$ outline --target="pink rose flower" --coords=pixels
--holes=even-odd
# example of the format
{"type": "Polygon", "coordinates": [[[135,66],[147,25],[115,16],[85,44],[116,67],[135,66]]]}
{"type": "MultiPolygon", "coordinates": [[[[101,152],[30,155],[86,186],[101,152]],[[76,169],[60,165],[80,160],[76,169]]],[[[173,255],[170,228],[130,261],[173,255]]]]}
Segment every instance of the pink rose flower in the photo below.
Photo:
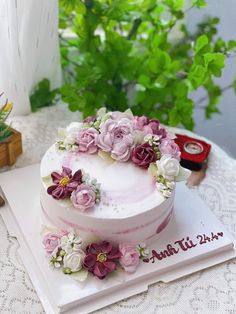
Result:
{"type": "Polygon", "coordinates": [[[98,136],[97,140],[97,144],[102,150],[107,152],[111,151],[111,150],[113,146],[114,135],[112,132],[112,131],[116,124],[116,121],[112,120],[113,119],[109,119],[100,125],[100,133],[98,136]]]}
{"type": "Polygon", "coordinates": [[[139,254],[135,247],[133,245],[125,243],[119,245],[119,250],[121,254],[120,261],[121,266],[123,267],[126,272],[130,273],[134,273],[136,270],[138,266],[140,261],[139,258],[139,254]]]}
{"type": "Polygon", "coordinates": [[[157,156],[156,153],[152,147],[152,146],[147,143],[146,143],[136,146],[133,150],[131,156],[132,161],[138,166],[142,168],[148,168],[150,164],[151,163],[156,161],[157,160],[157,156]]]}
{"type": "Polygon", "coordinates": [[[111,157],[116,160],[119,161],[124,162],[129,160],[131,152],[131,147],[133,143],[133,139],[131,135],[127,135],[123,140],[122,142],[118,142],[113,145],[113,148],[111,152],[111,157]]]}
{"type": "Polygon", "coordinates": [[[47,254],[50,255],[55,255],[57,252],[60,246],[60,240],[62,236],[62,235],[57,234],[52,232],[49,232],[44,236],[43,243],[44,246],[47,254]]]}
{"type": "Polygon", "coordinates": [[[97,137],[99,133],[96,129],[92,128],[87,128],[85,129],[81,129],[78,135],[76,143],[77,142],[79,145],[79,151],[83,152],[87,152],[88,154],[92,154],[98,151],[97,142],[97,137]]]}
{"type": "Polygon", "coordinates": [[[125,118],[118,120],[107,119],[105,122],[101,124],[100,129],[101,134],[98,135],[97,144],[103,151],[110,152],[113,159],[120,161],[126,161],[130,158],[130,154],[131,148],[133,144],[133,138],[132,134],[133,130],[132,120],[125,118]]]}
{"type": "Polygon", "coordinates": [[[171,139],[167,137],[162,140],[159,146],[160,151],[162,155],[169,155],[174,158],[175,158],[179,161],[180,161],[180,157],[181,153],[178,145],[171,139]]]}
{"type": "Polygon", "coordinates": [[[71,196],[71,200],[73,204],[74,207],[83,212],[90,209],[91,208],[95,205],[96,199],[96,194],[93,187],[85,184],[82,184],[78,186],[77,189],[72,192],[71,196]]]}

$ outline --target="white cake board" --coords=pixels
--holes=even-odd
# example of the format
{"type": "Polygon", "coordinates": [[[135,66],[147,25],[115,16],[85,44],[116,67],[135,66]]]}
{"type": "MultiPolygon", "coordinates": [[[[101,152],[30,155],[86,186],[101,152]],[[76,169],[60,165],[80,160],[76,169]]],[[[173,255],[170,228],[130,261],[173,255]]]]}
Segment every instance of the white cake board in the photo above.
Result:
{"type": "Polygon", "coordinates": [[[19,253],[46,312],[47,313],[55,313],[66,312],[71,314],[76,313],[88,313],[148,289],[149,285],[159,281],[168,282],[197,271],[223,262],[236,256],[234,245],[232,238],[221,224],[198,196],[194,194],[183,184],[177,184],[176,196],[173,216],[169,224],[157,237],[153,243],[149,245],[150,249],[159,253],[167,248],[168,243],[174,246],[178,252],[161,260],[156,259],[152,262],[147,263],[141,262],[137,271],[131,275],[121,272],[102,280],[91,276],[86,282],[79,283],[67,275],[50,267],[44,253],[40,235],[41,227],[39,196],[40,185],[39,174],[39,164],[7,172],[0,175],[0,183],[3,195],[7,201],[5,206],[0,209],[2,216],[10,234],[17,238],[20,246],[19,253]],[[197,246],[185,251],[175,241],[189,237],[197,246]],[[217,238],[203,244],[199,243],[201,235],[205,234],[210,237],[212,231],[215,234],[224,233],[217,238]]]}

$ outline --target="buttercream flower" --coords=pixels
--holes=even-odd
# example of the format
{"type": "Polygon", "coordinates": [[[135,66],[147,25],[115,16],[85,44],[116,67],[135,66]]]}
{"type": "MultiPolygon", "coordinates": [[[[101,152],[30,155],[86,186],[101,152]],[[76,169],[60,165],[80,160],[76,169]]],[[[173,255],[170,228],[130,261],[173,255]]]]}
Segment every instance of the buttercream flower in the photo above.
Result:
{"type": "Polygon", "coordinates": [[[62,173],[54,172],[52,172],[51,177],[54,184],[54,185],[48,187],[47,192],[48,194],[52,195],[53,198],[58,199],[63,199],[71,196],[72,191],[76,189],[78,185],[82,183],[82,174],[81,170],[76,171],[73,176],[71,169],[70,169],[66,167],[62,167],[62,173]]]}
{"type": "Polygon", "coordinates": [[[154,134],[158,134],[160,127],[159,129],[160,125],[160,124],[159,120],[155,119],[151,119],[150,121],[149,119],[148,126],[152,131],[151,133],[154,134]]]}
{"type": "Polygon", "coordinates": [[[65,274],[76,272],[82,269],[85,255],[84,251],[80,249],[80,250],[69,253],[64,255],[63,262],[63,270],[65,274]]]}
{"type": "Polygon", "coordinates": [[[83,123],[79,122],[73,122],[66,128],[65,132],[64,143],[66,145],[71,145],[75,144],[76,140],[77,137],[79,132],[82,128],[83,127],[83,123]]]}
{"type": "Polygon", "coordinates": [[[117,120],[121,120],[122,118],[126,118],[130,120],[133,120],[133,114],[130,109],[125,110],[127,111],[122,112],[118,111],[114,111],[109,113],[111,119],[117,120]]]}
{"type": "Polygon", "coordinates": [[[50,255],[56,255],[57,252],[60,247],[60,240],[62,235],[57,234],[52,232],[50,232],[46,234],[43,239],[43,244],[47,254],[50,255]]]}
{"type": "Polygon", "coordinates": [[[157,182],[156,184],[158,191],[160,191],[163,195],[166,199],[167,198],[171,197],[173,189],[174,189],[175,185],[171,184],[175,182],[170,182],[169,187],[168,184],[168,180],[166,185],[160,182],[157,182]]]}
{"type": "Polygon", "coordinates": [[[93,116],[89,116],[84,119],[83,122],[91,124],[89,123],[91,123],[95,122],[97,118],[95,117],[97,116],[91,115],[93,116]]]}
{"type": "Polygon", "coordinates": [[[141,130],[144,134],[153,134],[158,135],[158,138],[159,140],[166,137],[167,135],[166,131],[164,128],[160,127],[160,123],[159,120],[155,119],[150,119],[145,116],[141,116],[141,117],[136,116],[133,121],[134,125],[134,126],[137,130],[141,130]]]}
{"type": "Polygon", "coordinates": [[[118,249],[118,248],[112,246],[112,244],[108,242],[104,241],[103,242],[99,244],[93,243],[89,245],[86,249],[86,255],[84,259],[84,268],[85,268],[90,272],[100,279],[104,279],[108,274],[116,269],[116,265],[119,258],[120,258],[121,254],[118,249]]]}
{"type": "Polygon", "coordinates": [[[146,116],[135,116],[133,120],[134,127],[138,130],[141,130],[142,131],[144,127],[148,124],[149,120],[146,116]]]}
{"type": "Polygon", "coordinates": [[[97,144],[103,151],[110,152],[113,159],[120,161],[127,161],[130,156],[130,151],[133,144],[133,135],[132,137],[133,128],[132,121],[127,118],[123,118],[119,120],[115,120],[109,119],[102,123],[100,127],[100,133],[97,139],[97,144]]]}
{"type": "Polygon", "coordinates": [[[52,256],[50,260],[50,265],[56,268],[60,268],[62,264],[62,260],[63,260],[62,256],[58,255],[60,256],[52,256]]]}
{"type": "Polygon", "coordinates": [[[168,154],[175,158],[176,158],[179,162],[181,153],[178,145],[171,139],[167,137],[161,141],[161,142],[159,146],[160,151],[162,155],[168,154]]]}
{"type": "Polygon", "coordinates": [[[148,143],[144,143],[137,146],[132,150],[131,158],[133,162],[134,163],[138,166],[142,168],[148,168],[150,164],[151,163],[156,161],[157,159],[156,153],[152,147],[148,143]]]}
{"type": "Polygon", "coordinates": [[[152,134],[158,135],[160,140],[165,138],[167,135],[166,129],[162,127],[159,128],[159,129],[155,131],[156,132],[152,134]]]}
{"type": "Polygon", "coordinates": [[[157,169],[157,175],[159,175],[163,176],[166,180],[170,181],[174,181],[176,176],[178,176],[180,167],[179,162],[176,158],[174,158],[170,155],[163,155],[160,160],[158,160],[156,161],[157,169]]]}
{"type": "Polygon", "coordinates": [[[88,185],[84,184],[82,184],[78,186],[77,189],[72,192],[71,199],[72,202],[74,207],[83,212],[91,208],[95,205],[96,201],[96,193],[93,186],[88,185]]]}
{"type": "Polygon", "coordinates": [[[134,273],[136,270],[139,264],[139,254],[137,250],[133,245],[125,243],[119,245],[119,250],[121,254],[120,260],[119,260],[121,265],[127,273],[134,273]]]}
{"type": "Polygon", "coordinates": [[[139,254],[140,259],[141,258],[144,257],[146,257],[150,254],[149,250],[146,245],[146,243],[142,243],[138,244],[136,248],[139,254]]]}
{"type": "Polygon", "coordinates": [[[80,250],[82,245],[82,240],[79,235],[73,232],[71,232],[61,237],[60,243],[61,249],[65,251],[67,254],[70,253],[75,252],[80,250]]]}
{"type": "Polygon", "coordinates": [[[96,143],[97,141],[97,137],[99,133],[96,129],[92,128],[84,128],[86,129],[81,129],[79,133],[76,141],[79,146],[79,151],[84,152],[86,152],[90,154],[97,152],[98,148],[96,143]]]}
{"type": "Polygon", "coordinates": [[[133,144],[133,139],[131,135],[126,135],[121,142],[116,142],[113,146],[111,153],[111,157],[116,160],[119,161],[124,162],[129,160],[131,152],[131,147],[133,144]]]}

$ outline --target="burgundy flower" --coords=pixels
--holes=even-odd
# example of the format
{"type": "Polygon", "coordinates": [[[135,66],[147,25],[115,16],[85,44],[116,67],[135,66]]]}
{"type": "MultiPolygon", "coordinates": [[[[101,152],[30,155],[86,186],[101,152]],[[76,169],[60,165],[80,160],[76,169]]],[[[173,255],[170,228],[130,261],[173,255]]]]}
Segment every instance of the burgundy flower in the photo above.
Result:
{"type": "Polygon", "coordinates": [[[51,177],[54,184],[53,186],[48,187],[47,192],[48,194],[52,195],[53,198],[58,199],[63,199],[71,196],[72,191],[76,189],[78,185],[82,183],[82,174],[81,170],[76,171],[73,176],[71,169],[70,169],[66,167],[62,167],[63,170],[61,174],[56,172],[52,172],[51,177]]]}
{"type": "Polygon", "coordinates": [[[138,166],[142,168],[148,168],[150,164],[151,163],[156,161],[157,159],[156,153],[152,147],[148,143],[144,143],[137,146],[133,149],[131,156],[132,161],[138,166]]]}
{"type": "Polygon", "coordinates": [[[161,140],[167,137],[167,133],[165,128],[160,127],[159,129],[155,131],[156,132],[152,134],[158,135],[160,140],[161,140]]]}
{"type": "Polygon", "coordinates": [[[108,274],[116,269],[116,265],[121,255],[118,248],[112,247],[112,244],[108,242],[104,241],[103,242],[99,244],[93,243],[86,247],[86,255],[84,259],[84,266],[88,271],[92,273],[100,279],[104,279],[108,274]]]}

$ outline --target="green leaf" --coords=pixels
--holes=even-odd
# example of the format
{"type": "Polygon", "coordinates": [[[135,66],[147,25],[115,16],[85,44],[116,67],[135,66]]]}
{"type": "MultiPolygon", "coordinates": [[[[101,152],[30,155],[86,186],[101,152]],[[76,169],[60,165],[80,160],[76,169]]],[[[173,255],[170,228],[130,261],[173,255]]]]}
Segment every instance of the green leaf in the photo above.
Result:
{"type": "Polygon", "coordinates": [[[56,90],[51,91],[50,88],[50,83],[48,79],[43,79],[37,86],[34,90],[31,96],[30,95],[31,110],[34,112],[43,107],[53,105],[53,101],[55,97],[55,95],[59,92],[56,90]]]}
{"type": "Polygon", "coordinates": [[[198,53],[202,50],[201,49],[207,45],[208,45],[208,41],[209,42],[207,37],[206,35],[202,35],[199,37],[198,38],[196,42],[195,48],[195,52],[198,53]]]}
{"type": "Polygon", "coordinates": [[[159,77],[154,81],[154,86],[157,88],[164,88],[166,86],[167,82],[167,80],[165,76],[161,74],[162,75],[157,76],[159,77]]]}
{"type": "Polygon", "coordinates": [[[169,66],[171,62],[170,56],[165,52],[160,50],[161,49],[156,49],[153,56],[148,60],[148,65],[151,72],[156,73],[162,72],[164,70],[169,67],[169,66]]]}
{"type": "Polygon", "coordinates": [[[219,77],[221,76],[222,68],[223,70],[224,66],[225,55],[221,53],[206,53],[205,55],[204,53],[204,58],[205,64],[214,76],[219,77]]]}
{"type": "Polygon", "coordinates": [[[178,126],[181,121],[181,118],[176,107],[175,107],[170,111],[169,115],[169,119],[168,122],[170,126],[178,126]]]}
{"type": "Polygon", "coordinates": [[[206,81],[207,77],[207,69],[204,67],[200,65],[193,65],[189,73],[188,77],[191,82],[194,89],[195,89],[202,85],[206,81]]]}
{"type": "Polygon", "coordinates": [[[228,50],[234,50],[232,49],[236,48],[236,40],[229,40],[228,45],[228,50]]]}
{"type": "Polygon", "coordinates": [[[145,87],[148,87],[150,83],[150,79],[147,75],[143,74],[141,74],[138,79],[138,82],[145,87]]]}
{"type": "Polygon", "coordinates": [[[194,0],[193,3],[193,5],[199,8],[201,8],[207,6],[206,0],[194,0]]]}

